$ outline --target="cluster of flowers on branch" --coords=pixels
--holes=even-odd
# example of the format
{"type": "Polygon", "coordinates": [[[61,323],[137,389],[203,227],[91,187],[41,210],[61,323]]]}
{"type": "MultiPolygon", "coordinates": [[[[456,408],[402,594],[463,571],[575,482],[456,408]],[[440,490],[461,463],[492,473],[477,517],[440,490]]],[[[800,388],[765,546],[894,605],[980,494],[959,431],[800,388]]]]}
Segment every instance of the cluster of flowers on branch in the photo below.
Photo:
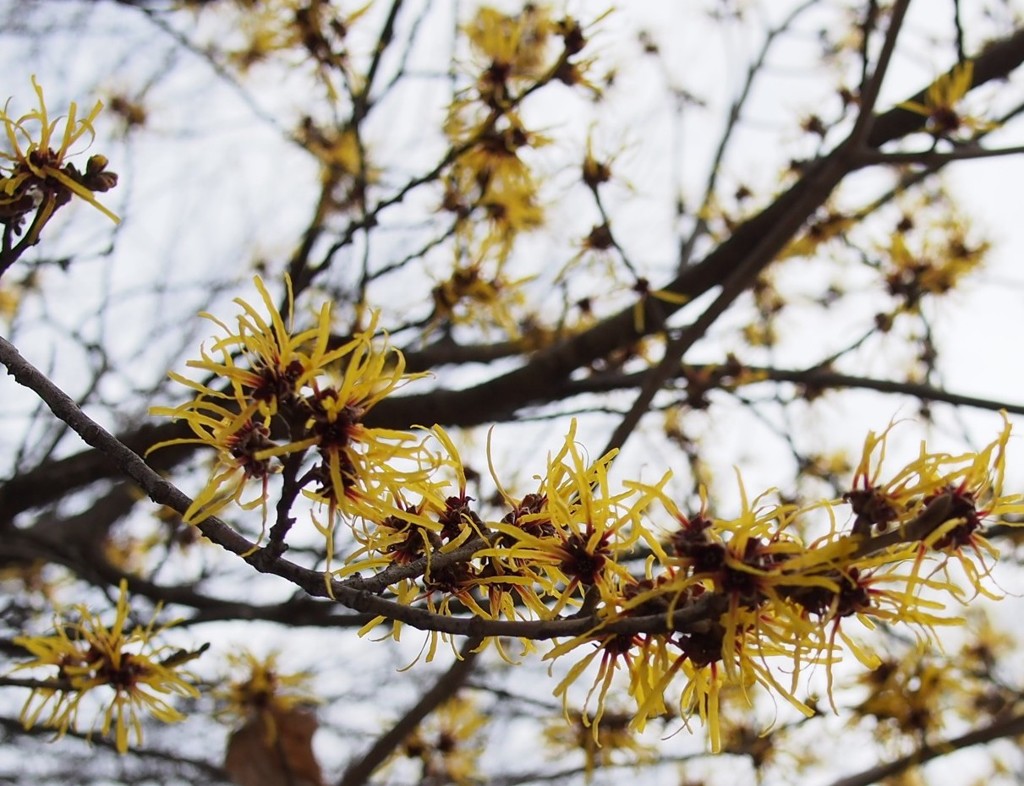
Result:
{"type": "MultiPolygon", "coordinates": [[[[405,375],[402,354],[373,347],[375,322],[340,345],[330,349],[330,307],[324,304],[313,327],[293,334],[259,278],[255,283],[270,315],[269,322],[254,307],[239,299],[242,310],[235,330],[210,316],[227,334],[189,366],[210,374],[210,381],[198,382],[174,374],[175,378],[198,392],[195,398],[175,408],[154,408],[154,413],[186,420],[197,436],[162,442],[151,449],[177,444],[203,444],[218,450],[216,470],[184,516],[194,524],[218,513],[234,501],[246,509],[261,508],[266,523],[268,483],[274,473],[283,473],[289,507],[301,493],[329,509],[323,531],[329,536],[335,514],[377,517],[382,510],[381,501],[426,478],[425,454],[409,434],[363,426],[362,419],[377,402],[415,376],[405,375]],[[251,480],[261,483],[262,492],[251,500],[240,500],[251,480]],[[317,456],[311,466],[303,467],[303,457],[312,450],[317,456]]],[[[295,312],[289,284],[288,312],[295,312]]]]}
{"type": "Polygon", "coordinates": [[[4,252],[10,252],[10,234],[19,235],[31,215],[31,221],[23,246],[33,245],[56,210],[69,202],[73,196],[78,196],[116,222],[119,218],[96,199],[95,193],[108,191],[117,185],[118,176],[107,169],[108,159],[99,153],[89,157],[84,172],[66,159],[74,152],[73,148],[84,139],[89,143],[95,133],[93,124],[103,107],[102,102],[97,102],[87,116],[79,118],[76,104],[72,101],[66,117],[51,117],[46,105],[42,88],[34,78],[32,84],[38,100],[38,107],[20,116],[9,115],[6,105],[0,112],[5,144],[0,149],[0,221],[5,227],[4,252]]]}
{"type": "Polygon", "coordinates": [[[515,338],[521,333],[515,314],[523,306],[522,287],[530,278],[510,279],[504,268],[518,236],[542,226],[547,215],[541,194],[542,180],[531,161],[535,151],[551,143],[548,137],[530,128],[523,106],[531,95],[558,85],[596,90],[586,77],[590,63],[580,55],[588,42],[582,23],[571,17],[556,18],[546,5],[531,4],[521,13],[509,15],[490,7],[481,7],[464,28],[471,54],[467,68],[471,82],[458,92],[450,106],[445,128],[451,149],[448,165],[442,171],[444,190],[441,207],[454,217],[454,261],[450,274],[433,289],[436,323],[494,325],[515,338]]]}
{"type": "Polygon", "coordinates": [[[69,618],[57,617],[51,634],[21,636],[14,641],[32,656],[17,669],[44,673],[46,679],[30,681],[32,689],[23,709],[21,719],[27,729],[39,723],[62,734],[77,730],[79,712],[83,704],[105,691],[109,696],[97,698],[96,706],[101,718],[100,731],[105,736],[113,732],[116,748],[121,754],[128,750],[131,736],[138,744],[142,742],[142,712],[164,723],[180,722],[185,716],[168,702],[167,697],[199,697],[199,692],[182,666],[202,653],[170,649],[153,642],[160,629],[152,622],[145,626],[131,625],[126,583],[122,581],[114,621],[108,626],[82,604],[69,610],[69,618]]]}
{"type": "MultiPolygon", "coordinates": [[[[326,306],[308,330],[289,330],[261,281],[256,283],[270,319],[242,300],[236,329],[230,329],[192,366],[211,375],[203,384],[176,377],[198,393],[191,402],[157,411],[184,420],[218,455],[213,475],[186,515],[193,523],[226,510],[230,503],[267,509],[270,472],[285,473],[270,548],[282,548],[300,491],[313,502],[312,521],[327,536],[326,556],[343,562],[335,577],[377,571],[394,603],[417,606],[435,615],[518,625],[515,635],[529,652],[540,638],[557,638],[546,659],[576,659],[554,690],[598,735],[608,694],[621,689],[633,701],[630,728],[641,731],[648,720],[670,714],[699,718],[708,725],[712,749],[720,750],[719,695],[729,686],[745,691],[759,684],[809,715],[814,711],[798,697],[799,677],[808,665],[831,670],[846,649],[869,669],[881,662],[854,634],[851,625],[906,624],[931,637],[934,626],[956,622],[945,604],[992,592],[985,583],[996,553],[984,536],[985,521],[1024,511],[1022,500],[1002,492],[1008,422],[993,442],[978,452],[957,455],[921,450],[914,460],[892,473],[882,465],[891,428],[869,436],[845,497],[804,506],[774,502],[772,491],[750,500],[740,483],[741,512],[728,519],[706,509],[686,512],[668,492],[669,472],[656,483],[625,481],[620,489],[608,479],[614,452],[590,461],[577,441],[574,424],[538,476],[536,488],[519,497],[507,492],[491,467],[502,500],[495,511],[469,497],[465,469],[453,439],[437,425],[423,434],[366,428],[360,420],[372,406],[410,380],[398,351],[373,343],[373,327],[332,350],[326,306]],[[593,621],[580,635],[559,637],[542,625],[573,617],[593,621]],[[593,680],[580,715],[574,684],[586,674],[593,680]],[[340,554],[335,536],[338,525],[349,528],[340,554]],[[261,490],[251,501],[242,499],[250,484],[261,490]],[[775,664],[786,664],[786,683],[775,664]]],[[[512,660],[500,638],[487,640],[512,660]]],[[[385,614],[364,629],[389,621],[385,614]]]]}

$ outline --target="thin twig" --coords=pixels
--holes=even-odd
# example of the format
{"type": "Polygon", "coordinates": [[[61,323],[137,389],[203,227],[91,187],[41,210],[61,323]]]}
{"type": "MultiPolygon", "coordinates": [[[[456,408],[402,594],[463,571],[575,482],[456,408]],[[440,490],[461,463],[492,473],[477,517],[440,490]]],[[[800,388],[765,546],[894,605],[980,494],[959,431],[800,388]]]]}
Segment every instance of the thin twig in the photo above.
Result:
{"type": "Polygon", "coordinates": [[[865,165],[909,165],[933,166],[957,161],[989,158],[1024,154],[1024,145],[1001,148],[984,148],[976,146],[960,147],[950,151],[942,152],[933,150],[900,152],[882,152],[874,150],[866,150],[858,153],[857,158],[865,165]]]}
{"type": "MultiPolygon", "coordinates": [[[[1009,413],[1024,415],[1024,405],[1007,401],[981,398],[953,392],[922,383],[880,379],[846,374],[818,366],[806,369],[780,369],[758,366],[745,366],[742,371],[750,377],[749,381],[741,381],[741,385],[755,385],[767,382],[790,382],[817,392],[833,389],[859,389],[908,396],[924,401],[995,411],[1005,410],[1009,413]]],[[[567,382],[551,400],[561,400],[588,393],[601,393],[634,388],[643,383],[646,372],[636,372],[628,374],[604,374],[567,382]]],[[[721,365],[687,365],[689,370],[698,374],[723,370],[721,365]]],[[[734,383],[714,387],[735,387],[734,383]]],[[[682,370],[678,368],[677,373],[682,376],[682,370]]]]}

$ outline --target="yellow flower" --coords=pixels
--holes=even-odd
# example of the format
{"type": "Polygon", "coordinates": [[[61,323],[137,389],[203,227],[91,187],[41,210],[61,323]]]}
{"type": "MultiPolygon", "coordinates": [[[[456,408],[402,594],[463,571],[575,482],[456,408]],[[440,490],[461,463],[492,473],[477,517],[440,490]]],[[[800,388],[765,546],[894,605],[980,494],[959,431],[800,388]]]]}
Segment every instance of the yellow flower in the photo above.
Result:
{"type": "Polygon", "coordinates": [[[258,715],[265,732],[267,745],[272,745],[276,737],[276,719],[289,711],[318,704],[319,700],[310,690],[311,675],[307,672],[287,673],[280,671],[277,652],[272,652],[262,659],[247,650],[240,653],[229,653],[227,657],[229,667],[234,671],[241,672],[242,676],[228,680],[224,686],[215,690],[213,696],[223,704],[217,713],[219,717],[246,722],[258,715]]]}
{"type": "Polygon", "coordinates": [[[0,288],[0,317],[9,323],[13,320],[18,311],[20,303],[20,298],[17,292],[7,288],[0,288]]]}
{"type": "Polygon", "coordinates": [[[365,426],[361,421],[378,402],[411,380],[421,378],[425,374],[406,374],[403,354],[387,346],[375,347],[374,338],[378,314],[374,314],[369,327],[328,356],[329,360],[339,359],[342,370],[339,377],[330,369],[325,376],[330,385],[322,387],[314,381],[312,392],[303,399],[308,414],[304,429],[309,436],[261,454],[269,457],[316,446],[321,460],[309,476],[320,484],[316,490],[305,492],[307,496],[328,504],[331,514],[338,511],[350,517],[361,517],[374,520],[383,515],[401,515],[401,507],[383,504],[385,499],[425,485],[427,477],[425,464],[430,462],[429,456],[409,433],[365,426]]]}
{"type": "MultiPolygon", "coordinates": [[[[408,433],[363,426],[362,419],[382,399],[416,376],[405,374],[404,358],[399,351],[375,347],[376,314],[367,329],[335,349],[329,349],[331,320],[329,303],[322,306],[312,327],[298,331],[284,321],[260,278],[254,280],[270,319],[240,297],[235,302],[242,308],[235,331],[214,317],[205,314],[228,334],[212,345],[219,358],[202,351],[203,359],[186,364],[212,375],[211,382],[197,382],[172,372],[171,377],[198,392],[195,398],[177,407],[154,407],[151,412],[187,421],[197,437],[172,439],[153,446],[150,450],[176,444],[203,444],[219,451],[212,477],[185,514],[186,521],[197,523],[240,500],[249,479],[262,481],[261,495],[241,505],[245,510],[260,506],[266,515],[267,482],[271,474],[282,469],[275,460],[316,449],[320,461],[303,476],[303,494],[329,506],[329,521],[317,527],[331,542],[335,513],[373,518],[402,512],[393,505],[382,504],[385,496],[425,482],[425,454],[408,433]],[[271,424],[278,417],[291,439],[283,443],[271,438],[271,424]]],[[[290,313],[294,314],[290,283],[286,281],[290,313]]]]}
{"type": "Polygon", "coordinates": [[[931,656],[928,649],[920,645],[909,650],[901,659],[886,659],[874,670],[863,674],[856,682],[869,690],[868,696],[853,709],[856,717],[873,717],[881,737],[905,735],[912,740],[926,742],[945,727],[950,719],[948,710],[966,698],[974,690],[953,662],[931,656]]]}
{"type": "Polygon", "coordinates": [[[476,207],[482,210],[487,219],[485,238],[473,256],[482,259],[489,250],[496,247],[500,260],[505,258],[518,233],[535,229],[544,223],[545,212],[539,198],[540,184],[530,168],[521,158],[521,150],[541,147],[549,142],[547,138],[527,130],[516,113],[509,111],[496,120],[490,113],[477,123],[463,118],[475,108],[464,103],[455,102],[445,129],[455,150],[461,151],[446,176],[446,192],[443,206],[458,216],[460,233],[468,238],[473,235],[474,223],[465,221],[476,207]]]}
{"type": "MultiPolygon", "coordinates": [[[[554,660],[568,654],[584,644],[590,644],[594,647],[569,668],[568,672],[555,688],[554,695],[562,698],[564,714],[567,720],[573,715],[569,705],[569,689],[597,659],[597,667],[592,684],[583,703],[583,710],[593,739],[599,739],[601,725],[606,712],[606,701],[616,676],[622,668],[628,680],[628,692],[638,706],[646,704],[649,697],[660,700],[664,691],[652,697],[652,690],[664,672],[664,660],[654,657],[665,637],[640,634],[633,636],[622,634],[601,635],[587,634],[555,646],[545,656],[545,660],[554,660]],[[593,699],[595,709],[590,708],[593,699]]],[[[648,714],[656,715],[667,711],[664,702],[660,701],[648,714]]],[[[635,723],[637,717],[631,714],[631,724],[635,723]]]]}
{"type": "Polygon", "coordinates": [[[219,513],[232,503],[238,503],[244,511],[260,507],[266,520],[266,499],[270,474],[281,471],[266,458],[260,457],[261,452],[274,444],[269,438],[269,429],[252,418],[244,400],[240,402],[241,415],[209,401],[198,399],[176,408],[153,407],[151,413],[184,419],[198,436],[194,438],[181,438],[155,444],[149,450],[177,444],[199,444],[214,448],[218,451],[213,472],[204,488],[198,492],[183,517],[186,522],[196,524],[219,513]],[[250,479],[261,481],[261,494],[246,502],[240,501],[250,479]]]}
{"type": "MultiPolygon", "coordinates": [[[[507,254],[511,242],[518,233],[539,228],[544,224],[544,209],[538,202],[538,189],[526,181],[495,181],[490,183],[480,200],[499,246],[503,257],[507,254]]],[[[488,248],[490,244],[485,244],[484,249],[488,248]]]]}
{"type": "Polygon", "coordinates": [[[1012,427],[1004,413],[1003,427],[997,438],[981,450],[957,455],[928,452],[922,444],[917,458],[898,472],[885,484],[878,483],[891,425],[880,435],[869,433],[854,479],[854,486],[843,498],[850,503],[856,518],[853,528],[854,534],[867,534],[873,531],[885,531],[898,522],[910,522],[941,497],[948,498],[948,509],[931,529],[921,535],[921,542],[934,549],[958,552],[962,549],[984,547],[987,543],[979,531],[986,518],[1024,511],[1021,495],[1005,495],[1003,491],[1006,448],[1012,427]]]}
{"type": "Polygon", "coordinates": [[[897,520],[917,512],[912,506],[919,502],[923,494],[932,492],[942,484],[931,473],[932,466],[922,444],[919,459],[891,476],[890,480],[882,485],[879,480],[886,453],[888,436],[897,423],[892,422],[882,433],[869,432],[865,440],[860,460],[855,470],[851,489],[843,495],[843,500],[849,503],[855,518],[853,525],[853,535],[864,535],[888,530],[897,520]]]}
{"type": "Polygon", "coordinates": [[[381,172],[367,163],[367,152],[364,144],[352,126],[333,128],[317,125],[310,116],[305,116],[296,135],[298,139],[321,163],[321,181],[330,189],[335,207],[346,208],[356,205],[364,193],[367,184],[377,182],[381,172]]]}
{"type": "Polygon", "coordinates": [[[888,268],[885,277],[886,290],[892,295],[903,300],[907,309],[913,311],[919,310],[921,300],[925,295],[940,296],[955,290],[961,281],[980,267],[989,248],[988,242],[972,244],[966,240],[967,227],[963,223],[950,221],[941,226],[931,227],[921,242],[911,245],[903,233],[895,233],[890,237],[888,246],[881,249],[888,268]],[[944,242],[935,242],[938,236],[944,242]]]}
{"type": "Polygon", "coordinates": [[[219,358],[213,357],[203,349],[201,360],[188,362],[186,366],[212,374],[231,384],[232,392],[228,393],[206,384],[198,383],[173,373],[173,379],[199,392],[203,398],[249,400],[250,414],[258,412],[266,418],[274,416],[282,404],[292,403],[301,389],[351,349],[352,343],[332,351],[327,351],[331,333],[330,305],[325,303],[318,314],[314,326],[296,333],[292,324],[295,312],[290,279],[285,280],[289,313],[293,318],[286,324],[260,277],[255,277],[254,282],[269,318],[265,318],[258,309],[240,297],[234,301],[243,311],[236,319],[237,327],[233,330],[218,318],[206,313],[201,314],[219,326],[227,335],[213,343],[212,350],[219,358]],[[235,358],[240,354],[244,364],[239,366],[235,358]]]}
{"type": "Polygon", "coordinates": [[[489,526],[499,534],[496,548],[481,551],[479,555],[508,565],[510,574],[515,575],[527,564],[543,591],[554,591],[557,600],[547,614],[554,616],[567,604],[581,602],[573,597],[595,591],[600,599],[619,597],[621,584],[631,579],[629,572],[619,561],[643,536],[655,549],[659,547],[640,522],[640,513],[649,505],[651,497],[638,486],[616,494],[609,488],[608,471],[615,451],[592,463],[587,462],[575,440],[576,424],[574,420],[559,452],[548,460],[548,467],[530,507],[512,504],[518,515],[489,526]]]}
{"type": "Polygon", "coordinates": [[[307,3],[300,0],[268,0],[258,3],[239,3],[238,15],[231,20],[232,30],[238,32],[245,45],[233,48],[226,53],[229,60],[242,72],[274,55],[296,55],[300,62],[315,62],[319,67],[346,68],[346,39],[349,28],[371,7],[369,2],[348,14],[341,14],[337,4],[307,3]]]}
{"type": "Polygon", "coordinates": [[[345,127],[339,130],[328,131],[315,125],[310,117],[305,117],[300,130],[300,138],[308,150],[323,162],[325,166],[349,176],[357,176],[364,167],[358,139],[354,130],[350,127],[345,127]]]}
{"type": "Polygon", "coordinates": [[[473,49],[487,64],[478,86],[480,93],[494,103],[500,103],[497,89],[504,86],[505,79],[526,80],[539,78],[546,69],[551,35],[557,28],[549,8],[540,4],[532,4],[517,13],[507,14],[487,5],[479,9],[474,17],[463,29],[473,49]]]}
{"type": "MultiPolygon", "coordinates": [[[[426,490],[430,457],[421,444],[406,432],[366,427],[360,420],[375,402],[377,394],[364,391],[365,397],[358,391],[358,385],[347,386],[343,380],[341,387],[315,388],[308,401],[311,414],[306,423],[307,438],[265,451],[261,455],[267,457],[300,451],[315,446],[320,459],[307,477],[318,486],[303,492],[307,497],[328,505],[331,519],[336,511],[350,518],[377,520],[383,516],[402,515],[402,508],[385,502],[389,498],[397,498],[405,491],[426,490]]],[[[404,379],[404,362],[391,372],[376,371],[367,378],[391,390],[404,379]]],[[[349,365],[350,369],[358,365],[358,358],[349,365]]],[[[370,362],[377,363],[381,356],[377,356],[370,362]]]]}
{"type": "Polygon", "coordinates": [[[106,170],[107,159],[99,154],[89,158],[84,174],[66,160],[72,153],[72,148],[86,136],[90,142],[95,135],[93,124],[104,105],[98,100],[85,118],[79,118],[76,103],[71,103],[66,117],[51,118],[45,102],[43,90],[33,76],[32,82],[38,101],[38,108],[17,117],[12,116],[5,105],[0,114],[8,150],[0,150],[0,219],[17,223],[34,210],[38,210],[28,240],[30,245],[36,241],[40,232],[55,210],[70,200],[73,194],[89,203],[116,223],[120,219],[97,201],[93,193],[107,191],[117,183],[117,175],[106,170]]]}
{"type": "Polygon", "coordinates": [[[957,109],[957,105],[973,87],[973,61],[968,60],[954,66],[951,71],[937,78],[927,89],[924,102],[910,101],[900,103],[899,107],[927,117],[926,129],[935,137],[951,137],[963,128],[969,131],[989,130],[997,126],[995,124],[960,113],[957,109]]]}
{"type": "Polygon", "coordinates": [[[77,728],[77,716],[83,697],[105,686],[114,692],[102,714],[101,733],[107,736],[113,727],[116,747],[121,754],[128,751],[130,734],[139,745],[142,741],[141,710],[166,724],[181,721],[185,717],[170,705],[164,697],[176,695],[198,698],[200,692],[179,673],[179,666],[201,653],[171,652],[161,658],[168,648],[153,645],[153,638],[162,628],[154,628],[155,620],[144,628],[127,629],[129,611],[126,582],[122,580],[115,619],[109,627],[84,606],[75,606],[77,621],[56,620],[54,632],[50,635],[17,637],[15,643],[25,648],[33,658],[17,669],[49,669],[54,686],[33,688],[20,716],[26,729],[35,725],[48,710],[43,725],[57,730],[58,736],[77,728]]]}
{"type": "Polygon", "coordinates": [[[454,185],[463,194],[470,192],[474,186],[484,190],[492,183],[501,183],[507,188],[517,184],[524,190],[533,192],[537,190],[530,167],[521,159],[521,151],[540,148],[550,144],[550,138],[528,130],[518,114],[510,111],[503,115],[500,124],[495,125],[492,117],[478,122],[467,122],[459,111],[467,108],[457,103],[445,125],[445,130],[454,147],[466,150],[458,157],[454,185]]]}
{"type": "Polygon", "coordinates": [[[552,754],[560,755],[580,751],[584,753],[585,777],[588,783],[592,778],[595,769],[627,762],[636,764],[651,763],[657,759],[657,751],[653,745],[642,743],[635,732],[630,726],[631,716],[624,712],[609,712],[605,714],[600,725],[596,724],[593,716],[574,711],[569,713],[568,723],[561,719],[554,721],[545,728],[544,735],[548,743],[553,746],[552,754]],[[594,728],[598,729],[595,739],[594,728]]]}
{"type": "Polygon", "coordinates": [[[434,301],[433,321],[452,325],[474,324],[486,329],[495,325],[499,327],[510,337],[519,337],[520,327],[512,309],[526,303],[521,288],[534,277],[509,280],[502,274],[500,261],[494,275],[486,274],[483,260],[474,260],[470,264],[456,267],[448,278],[434,287],[431,293],[434,301]]]}
{"type": "Polygon", "coordinates": [[[788,244],[775,259],[780,261],[797,257],[811,257],[819,251],[820,247],[837,238],[843,238],[846,232],[858,224],[858,217],[842,214],[835,208],[829,208],[823,215],[815,219],[803,233],[788,244]]]}
{"type": "Polygon", "coordinates": [[[403,742],[400,752],[407,757],[421,760],[422,782],[433,782],[466,786],[480,782],[477,762],[482,750],[479,741],[480,730],[487,724],[487,718],[471,700],[461,695],[457,695],[444,703],[403,742]]]}
{"type": "Polygon", "coordinates": [[[436,519],[438,512],[444,506],[438,506],[435,502],[424,499],[417,505],[395,502],[395,506],[403,511],[400,515],[390,515],[376,521],[365,521],[362,529],[355,529],[355,538],[363,545],[347,557],[345,567],[338,573],[345,575],[368,569],[378,569],[393,564],[405,565],[429,554],[438,543],[442,526],[436,519]]]}

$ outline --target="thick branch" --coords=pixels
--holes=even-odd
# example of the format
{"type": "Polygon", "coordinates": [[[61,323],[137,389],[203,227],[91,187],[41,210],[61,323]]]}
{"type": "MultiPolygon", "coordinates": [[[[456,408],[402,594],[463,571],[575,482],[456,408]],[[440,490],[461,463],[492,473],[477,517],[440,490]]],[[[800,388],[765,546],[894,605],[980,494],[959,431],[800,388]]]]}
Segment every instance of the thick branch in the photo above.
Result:
{"type": "MultiPolygon", "coordinates": [[[[992,43],[974,58],[972,88],[993,80],[1004,78],[1024,62],[1024,27],[1006,38],[992,43]]],[[[876,117],[866,141],[867,148],[878,148],[887,143],[923,129],[927,117],[898,106],[876,117]]],[[[928,90],[927,86],[906,101],[922,104],[926,103],[928,90]]]]}

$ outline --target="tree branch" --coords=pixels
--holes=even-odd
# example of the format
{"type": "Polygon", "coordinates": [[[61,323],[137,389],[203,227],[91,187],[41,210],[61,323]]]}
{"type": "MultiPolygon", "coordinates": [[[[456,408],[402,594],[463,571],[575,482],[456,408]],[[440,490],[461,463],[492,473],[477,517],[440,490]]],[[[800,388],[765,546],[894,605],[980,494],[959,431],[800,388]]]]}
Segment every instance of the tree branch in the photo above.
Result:
{"type": "Polygon", "coordinates": [[[832,782],[831,786],[867,786],[932,760],[966,748],[981,744],[985,744],[1001,738],[1012,737],[1024,734],[1024,714],[1018,714],[995,721],[989,725],[952,739],[940,742],[933,745],[925,745],[912,753],[894,760],[868,769],[856,774],[832,782]]]}
{"type": "MultiPolygon", "coordinates": [[[[1024,415],[1024,404],[970,396],[940,389],[924,383],[877,379],[846,374],[817,366],[806,369],[780,369],[758,366],[743,366],[743,373],[751,376],[750,381],[740,382],[738,386],[758,385],[767,382],[790,382],[812,391],[814,395],[830,389],[860,389],[907,396],[924,401],[995,411],[1005,410],[1009,413],[1024,415]]],[[[646,376],[645,371],[627,374],[602,374],[578,380],[571,380],[562,386],[552,400],[562,400],[579,395],[632,389],[643,383],[646,376]]],[[[687,370],[698,375],[723,370],[723,365],[686,365],[687,370]]],[[[732,389],[738,385],[731,383],[712,383],[707,390],[722,388],[732,389]]]]}
{"type": "MultiPolygon", "coordinates": [[[[691,603],[682,605],[670,615],[660,614],[610,620],[598,614],[549,620],[510,621],[448,616],[390,601],[319,572],[302,567],[260,548],[214,516],[197,525],[204,535],[225,549],[241,557],[259,571],[279,576],[299,587],[312,597],[328,597],[352,609],[423,630],[471,637],[508,636],[540,640],[577,636],[599,631],[603,634],[684,631],[697,621],[717,618],[727,606],[728,598],[722,594],[708,592],[691,603]]],[[[9,342],[0,337],[0,360],[17,381],[35,391],[58,418],[65,422],[89,444],[106,453],[124,474],[136,481],[154,501],[184,513],[193,501],[146,465],[144,461],[88,417],[68,396],[23,358],[9,342]]],[[[945,494],[932,501],[916,519],[897,529],[865,539],[857,537],[857,555],[868,555],[901,541],[922,539],[945,519],[935,512],[949,499],[945,494]]]]}
{"type": "Polygon", "coordinates": [[[477,636],[466,641],[452,666],[434,684],[386,733],[379,737],[370,749],[360,759],[349,765],[337,786],[363,786],[373,773],[404,741],[428,715],[453,696],[469,677],[475,665],[478,654],[476,650],[483,640],[477,636]]]}
{"type": "Polygon", "coordinates": [[[871,76],[865,82],[859,98],[859,111],[849,138],[850,147],[855,150],[860,148],[867,137],[874,120],[874,111],[884,78],[888,70],[903,21],[911,0],[897,0],[890,13],[889,24],[879,57],[871,76]]]}
{"type": "Polygon", "coordinates": [[[912,152],[894,152],[890,153],[868,150],[857,155],[860,162],[866,165],[917,165],[929,167],[959,161],[1018,155],[1024,153],[1024,146],[1013,146],[1002,148],[985,148],[971,145],[958,147],[953,150],[945,152],[931,150],[912,152]]]}

